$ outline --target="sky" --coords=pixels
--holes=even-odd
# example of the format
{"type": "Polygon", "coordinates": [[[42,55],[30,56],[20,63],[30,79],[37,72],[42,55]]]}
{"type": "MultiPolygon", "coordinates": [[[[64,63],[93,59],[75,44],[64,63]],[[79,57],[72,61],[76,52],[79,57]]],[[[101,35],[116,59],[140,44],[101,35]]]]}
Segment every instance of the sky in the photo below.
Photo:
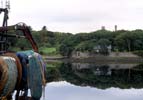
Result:
{"type": "MultiPolygon", "coordinates": [[[[143,94],[143,89],[132,89],[134,88],[128,89],[111,88],[110,88],[103,90],[87,86],[88,87],[82,87],[73,85],[64,81],[60,81],[62,82],[53,82],[49,83],[46,85],[45,94],[45,100],[57,100],[58,97],[58,100],[142,100],[143,97],[142,92],[143,94]]],[[[40,99],[43,100],[43,98],[40,99]]]]}
{"type": "MultiPolygon", "coordinates": [[[[19,22],[24,22],[35,30],[40,30],[44,26],[46,26],[48,30],[52,31],[65,32],[77,33],[82,32],[88,32],[95,31],[101,29],[101,26],[106,26],[104,27],[108,30],[114,31],[114,26],[117,25],[119,30],[120,29],[132,30],[139,29],[143,29],[143,0],[10,0],[11,7],[9,17],[9,25],[11,25],[15,24],[19,22]]],[[[5,0],[0,0],[1,1],[5,2],[5,0]]]]}

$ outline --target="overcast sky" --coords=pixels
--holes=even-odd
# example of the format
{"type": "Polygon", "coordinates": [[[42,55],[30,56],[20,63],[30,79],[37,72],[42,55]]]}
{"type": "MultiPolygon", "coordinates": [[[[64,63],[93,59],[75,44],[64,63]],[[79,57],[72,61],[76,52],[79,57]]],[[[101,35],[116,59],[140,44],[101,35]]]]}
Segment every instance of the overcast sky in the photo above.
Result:
{"type": "MultiPolygon", "coordinates": [[[[98,88],[94,87],[95,88],[87,86],[85,87],[76,86],[69,83],[62,81],[64,82],[53,82],[49,83],[46,85],[45,100],[57,100],[58,97],[58,100],[142,100],[143,97],[142,92],[143,94],[143,89],[132,89],[134,88],[127,89],[111,88],[100,90],[102,89],[96,89],[98,88]]],[[[42,98],[41,100],[43,100],[42,98]]]]}
{"type": "Polygon", "coordinates": [[[11,4],[11,8],[10,15],[9,24],[15,24],[19,22],[24,22],[29,25],[35,30],[40,30],[44,25],[48,27],[46,28],[51,31],[70,32],[74,33],[81,32],[88,32],[97,30],[101,28],[101,26],[105,26],[107,30],[114,30],[114,25],[118,25],[118,29],[126,29],[130,30],[139,29],[143,29],[143,0],[10,0],[11,4]]]}

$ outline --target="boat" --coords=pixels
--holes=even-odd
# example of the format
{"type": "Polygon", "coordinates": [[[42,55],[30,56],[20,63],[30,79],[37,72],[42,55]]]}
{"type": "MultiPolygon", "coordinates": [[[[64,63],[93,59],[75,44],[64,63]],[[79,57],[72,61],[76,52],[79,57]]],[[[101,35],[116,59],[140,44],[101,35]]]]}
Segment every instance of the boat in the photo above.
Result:
{"type": "Polygon", "coordinates": [[[42,95],[42,89],[45,85],[45,64],[42,58],[42,57],[38,52],[38,47],[31,34],[29,26],[28,26],[24,23],[20,22],[20,23],[14,25],[8,26],[8,21],[9,17],[8,15],[9,13],[10,5],[8,1],[6,1],[6,7],[4,8],[0,8],[0,14],[4,14],[3,22],[1,27],[0,28],[0,100],[10,100],[14,91],[17,90],[17,92],[15,96],[15,100],[22,100],[23,96],[27,100],[26,98],[30,98],[32,100],[40,100],[40,99],[42,95]],[[10,41],[8,40],[9,36],[11,38],[23,38],[27,39],[32,46],[31,50],[23,50],[16,52],[12,52],[8,50],[8,43],[12,41],[10,41]],[[28,89],[30,89],[31,95],[31,97],[27,97],[28,95],[28,89]],[[14,34],[10,34],[10,31],[14,31],[16,33],[14,34]],[[18,33],[19,31],[23,33],[22,35],[18,33]],[[22,93],[21,95],[19,94],[22,93]]]}

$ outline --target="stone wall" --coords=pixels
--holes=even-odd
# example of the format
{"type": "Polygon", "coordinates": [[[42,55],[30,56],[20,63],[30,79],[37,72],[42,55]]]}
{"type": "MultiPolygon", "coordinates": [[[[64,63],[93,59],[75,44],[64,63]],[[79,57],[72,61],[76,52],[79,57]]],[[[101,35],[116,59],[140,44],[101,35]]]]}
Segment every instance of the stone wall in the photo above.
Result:
{"type": "Polygon", "coordinates": [[[130,52],[113,52],[109,54],[109,57],[138,57],[138,56],[130,52]]]}
{"type": "MultiPolygon", "coordinates": [[[[82,58],[95,57],[104,57],[104,55],[94,53],[86,52],[78,52],[80,51],[72,53],[72,57],[75,58],[82,58]]],[[[105,57],[138,57],[138,56],[130,52],[112,52],[107,56],[105,57]]]]}

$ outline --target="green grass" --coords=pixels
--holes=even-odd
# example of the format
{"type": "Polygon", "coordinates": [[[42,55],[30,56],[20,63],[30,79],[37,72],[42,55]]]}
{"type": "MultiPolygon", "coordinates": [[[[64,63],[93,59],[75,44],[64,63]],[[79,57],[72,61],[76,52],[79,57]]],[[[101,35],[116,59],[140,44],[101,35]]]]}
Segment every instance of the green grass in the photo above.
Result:
{"type": "Polygon", "coordinates": [[[39,50],[41,54],[52,55],[53,54],[54,56],[57,52],[56,48],[52,47],[51,48],[47,47],[43,47],[39,48],[39,50]]]}

